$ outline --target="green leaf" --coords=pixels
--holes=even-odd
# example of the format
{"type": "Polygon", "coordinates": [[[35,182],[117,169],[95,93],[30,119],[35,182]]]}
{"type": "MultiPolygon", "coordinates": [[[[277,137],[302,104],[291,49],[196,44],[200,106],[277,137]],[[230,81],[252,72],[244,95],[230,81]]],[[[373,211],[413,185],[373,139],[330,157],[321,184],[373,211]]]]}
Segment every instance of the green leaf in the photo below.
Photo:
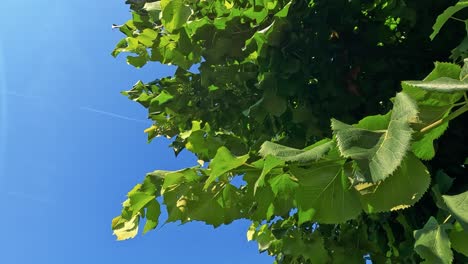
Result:
{"type": "Polygon", "coordinates": [[[451,196],[447,195],[442,196],[450,212],[460,223],[463,227],[464,230],[468,230],[468,191],[466,191],[460,194],[451,196]]]}
{"type": "Polygon", "coordinates": [[[225,147],[220,147],[217,151],[215,156],[211,162],[209,166],[211,170],[209,177],[205,182],[204,189],[207,189],[209,186],[215,179],[223,174],[241,166],[248,160],[249,156],[248,154],[238,157],[233,156],[229,150],[225,147]]]}
{"type": "MultiPolygon", "coordinates": [[[[425,132],[421,132],[423,138],[419,138],[417,136],[411,147],[414,154],[419,158],[424,160],[428,160],[432,159],[435,155],[435,151],[433,142],[441,136],[449,126],[449,121],[443,121],[440,125],[425,132]]],[[[420,112],[418,118],[418,122],[413,124],[413,128],[417,130],[421,130],[426,127],[436,122],[439,122],[448,116],[453,106],[452,105],[436,106],[420,104],[419,106],[420,112]]]]}
{"type": "Polygon", "coordinates": [[[346,124],[332,118],[332,129],[337,141],[340,152],[345,157],[358,160],[361,169],[369,179],[369,181],[376,182],[383,180],[393,173],[400,164],[409,149],[411,137],[413,132],[408,123],[416,118],[417,114],[417,109],[413,100],[404,93],[398,93],[396,97],[389,124],[387,130],[380,130],[376,131],[359,128],[346,124]]]}
{"type": "Polygon", "coordinates": [[[147,47],[151,47],[153,45],[153,41],[157,38],[157,32],[151,29],[145,29],[138,35],[137,39],[138,41],[147,47]]]}
{"type": "Polygon", "coordinates": [[[296,180],[292,178],[290,174],[284,173],[286,174],[281,174],[273,177],[268,181],[270,185],[272,190],[276,197],[286,200],[293,196],[299,185],[296,180]]]}
{"type": "Polygon", "coordinates": [[[170,93],[164,90],[162,90],[152,101],[153,103],[153,100],[156,101],[161,105],[169,101],[174,98],[170,93]]]}
{"type": "Polygon", "coordinates": [[[287,16],[289,12],[289,8],[290,8],[292,2],[290,2],[284,6],[280,11],[275,14],[276,17],[283,18],[287,16]]]}
{"type": "Polygon", "coordinates": [[[155,195],[149,195],[145,193],[141,192],[136,192],[130,195],[129,196],[129,206],[131,210],[134,213],[131,215],[135,215],[142,209],[151,201],[155,199],[155,195]]]}
{"type": "MultiPolygon", "coordinates": [[[[435,91],[437,90],[425,90],[415,86],[408,84],[412,81],[403,81],[402,84],[403,91],[407,94],[420,105],[429,106],[438,106],[443,107],[450,106],[455,103],[463,97],[463,92],[454,92],[450,93],[435,91]]],[[[459,65],[451,63],[445,63],[437,62],[434,69],[427,75],[423,82],[430,82],[441,78],[445,78],[458,79],[461,73],[461,69],[459,65]]]]}
{"type": "Polygon", "coordinates": [[[224,223],[228,223],[232,221],[232,218],[225,222],[225,210],[215,198],[214,200],[215,193],[208,191],[201,191],[195,193],[197,199],[193,201],[188,201],[187,204],[188,208],[187,208],[189,220],[193,220],[202,221],[215,227],[217,227],[224,223]]]}
{"type": "Polygon", "coordinates": [[[307,241],[300,236],[288,236],[283,239],[283,254],[290,255],[296,257],[301,257],[310,262],[316,264],[324,264],[329,263],[329,256],[324,244],[324,239],[317,232],[307,237],[307,241]]]}
{"type": "Polygon", "coordinates": [[[132,56],[127,56],[127,62],[128,64],[133,66],[137,68],[141,68],[142,67],[147,63],[147,59],[146,56],[141,55],[136,57],[132,56]]]}
{"type": "Polygon", "coordinates": [[[316,161],[323,157],[331,148],[333,144],[329,139],[325,139],[318,142],[309,148],[309,147],[305,148],[308,150],[301,150],[285,146],[268,141],[264,142],[261,146],[259,152],[261,156],[265,157],[269,155],[273,156],[287,162],[296,162],[303,163],[312,161],[316,161]]]}
{"type": "Polygon", "coordinates": [[[421,263],[434,264],[447,264],[452,263],[453,257],[453,253],[450,247],[451,247],[450,241],[447,234],[445,230],[449,228],[448,225],[439,225],[437,221],[434,217],[430,217],[430,218],[423,228],[415,231],[414,232],[415,243],[414,248],[417,253],[426,261],[421,263]]]}
{"type": "MultiPolygon", "coordinates": [[[[363,254],[356,250],[350,250],[349,248],[336,246],[337,245],[331,245],[331,246],[327,248],[331,251],[331,255],[332,261],[329,263],[338,264],[361,264],[365,263],[363,258],[363,254]]],[[[381,263],[374,259],[374,256],[372,256],[373,263],[381,263]]]]}
{"type": "Polygon", "coordinates": [[[161,3],[162,15],[162,19],[165,29],[171,32],[182,27],[186,23],[192,12],[191,8],[189,6],[185,5],[183,0],[162,0],[161,3]]]}
{"type": "Polygon", "coordinates": [[[182,170],[170,172],[165,172],[164,177],[164,182],[161,188],[161,194],[164,194],[166,190],[168,190],[177,185],[184,183],[188,183],[193,182],[199,179],[200,177],[198,176],[196,171],[192,168],[188,168],[182,170]]]}
{"type": "MultiPolygon", "coordinates": [[[[468,77],[468,58],[466,58],[465,60],[464,58],[464,63],[462,68],[460,72],[459,78],[461,81],[465,81],[468,77]]],[[[468,20],[466,22],[467,24],[467,28],[468,26],[468,20]]],[[[468,34],[468,31],[467,32],[468,34]]]]}
{"type": "Polygon", "coordinates": [[[459,80],[446,77],[442,77],[432,81],[405,81],[404,83],[408,85],[420,88],[429,91],[434,91],[439,92],[450,93],[458,91],[467,91],[468,89],[468,83],[459,80]]]}
{"type": "Polygon", "coordinates": [[[429,36],[432,41],[437,35],[442,27],[454,14],[463,9],[467,7],[468,7],[468,1],[464,0],[461,0],[453,6],[450,7],[445,10],[442,14],[438,16],[434,25],[433,26],[433,33],[429,36]]]}
{"type": "Polygon", "coordinates": [[[453,229],[450,233],[449,236],[452,248],[456,251],[468,257],[468,232],[467,232],[463,230],[457,230],[453,229]]]}
{"type": "Polygon", "coordinates": [[[146,10],[153,20],[154,21],[158,21],[160,17],[161,9],[161,1],[157,1],[155,2],[145,3],[145,5],[143,7],[144,10],[146,10]]]}
{"type": "Polygon", "coordinates": [[[255,194],[258,187],[263,187],[265,184],[265,176],[273,169],[280,166],[284,166],[285,162],[284,161],[273,156],[270,155],[265,158],[262,171],[259,177],[255,183],[254,190],[254,194],[255,194]]]}
{"type": "Polygon", "coordinates": [[[343,223],[348,220],[356,218],[360,214],[361,210],[357,192],[350,185],[348,179],[343,171],[343,163],[325,162],[306,169],[298,167],[291,167],[290,173],[298,179],[299,187],[296,196],[296,200],[299,216],[299,224],[310,221],[316,221],[320,223],[331,224],[343,223]]]}
{"type": "Polygon", "coordinates": [[[415,204],[423,195],[429,187],[431,178],[429,172],[422,162],[413,155],[408,154],[398,169],[389,177],[382,182],[374,186],[373,192],[369,192],[366,188],[366,193],[361,195],[360,198],[363,209],[368,213],[374,213],[398,210],[407,208],[415,204]]]}
{"type": "Polygon", "coordinates": [[[121,217],[119,216],[113,219],[112,221],[112,225],[113,233],[117,238],[117,240],[124,240],[133,238],[137,235],[138,231],[140,215],[136,215],[131,218],[131,219],[127,221],[121,222],[121,217]]]}
{"type": "Polygon", "coordinates": [[[147,233],[149,231],[157,227],[159,219],[160,213],[160,204],[154,199],[153,198],[146,206],[147,211],[146,212],[146,222],[144,227],[143,234],[147,233]]]}
{"type": "Polygon", "coordinates": [[[435,181],[438,186],[441,193],[446,193],[449,191],[453,184],[454,179],[448,176],[444,171],[440,170],[436,173],[435,177],[435,181]]]}
{"type": "Polygon", "coordinates": [[[460,75],[461,71],[461,69],[459,65],[454,63],[442,62],[436,62],[435,65],[434,69],[424,78],[424,81],[433,81],[440,78],[445,77],[454,79],[458,79],[460,75]]]}

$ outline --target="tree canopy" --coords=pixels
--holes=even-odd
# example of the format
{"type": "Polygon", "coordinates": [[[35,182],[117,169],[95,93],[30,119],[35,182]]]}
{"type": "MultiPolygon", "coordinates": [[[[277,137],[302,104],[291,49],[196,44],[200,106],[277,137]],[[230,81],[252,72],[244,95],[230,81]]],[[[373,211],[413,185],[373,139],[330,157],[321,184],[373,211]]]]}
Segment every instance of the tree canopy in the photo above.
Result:
{"type": "Polygon", "coordinates": [[[161,208],[167,211],[166,223],[200,221],[215,227],[240,219],[248,219],[253,223],[247,231],[247,238],[258,242],[259,249],[275,257],[277,263],[364,263],[365,258],[377,263],[461,263],[468,261],[468,207],[466,114],[468,107],[468,62],[463,60],[468,56],[468,1],[402,0],[163,0],[128,0],[133,18],[118,27],[125,36],[111,53],[114,57],[126,51],[128,64],[139,68],[152,61],[178,67],[174,75],[145,83],[140,81],[123,94],[146,108],[153,125],[145,130],[150,141],[159,136],[171,138],[170,146],[177,156],[184,148],[197,156],[200,164],[177,171],[153,171],[128,193],[121,215],[112,220],[112,229],[119,240],[136,237],[141,221],[145,220],[143,234],[159,225],[161,208]]]}

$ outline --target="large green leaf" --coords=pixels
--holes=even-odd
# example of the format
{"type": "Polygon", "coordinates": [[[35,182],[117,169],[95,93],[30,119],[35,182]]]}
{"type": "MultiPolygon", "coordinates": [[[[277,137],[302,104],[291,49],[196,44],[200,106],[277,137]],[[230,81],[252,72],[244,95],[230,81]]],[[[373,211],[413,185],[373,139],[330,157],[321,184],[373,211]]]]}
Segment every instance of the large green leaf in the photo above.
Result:
{"type": "Polygon", "coordinates": [[[207,189],[209,186],[215,179],[223,174],[241,166],[248,160],[249,156],[248,154],[238,157],[233,156],[229,150],[225,147],[220,147],[217,151],[215,156],[211,162],[209,166],[211,170],[209,177],[205,182],[204,189],[207,189]]]}
{"type": "Polygon", "coordinates": [[[414,121],[417,116],[417,109],[416,105],[412,99],[404,93],[398,93],[395,99],[394,105],[387,130],[371,130],[359,128],[355,126],[348,125],[332,118],[332,129],[337,141],[340,152],[345,157],[354,159],[359,161],[360,168],[369,181],[376,182],[383,180],[393,173],[400,164],[409,149],[411,137],[413,132],[409,125],[410,121],[414,121]]]}
{"type": "Polygon", "coordinates": [[[466,191],[460,194],[451,196],[447,195],[443,195],[442,197],[450,212],[460,223],[463,226],[464,230],[468,230],[468,191],[466,191]]]}
{"type": "MultiPolygon", "coordinates": [[[[449,115],[455,103],[463,97],[463,92],[459,91],[450,93],[441,91],[424,89],[420,87],[412,85],[411,80],[402,82],[403,91],[417,102],[419,111],[418,120],[413,124],[413,128],[419,131],[432,124],[441,120],[449,115]]],[[[435,155],[435,151],[433,141],[439,138],[445,131],[448,127],[448,121],[443,121],[441,124],[423,133],[417,134],[411,147],[414,154],[419,158],[425,160],[431,160],[435,155]]],[[[461,69],[459,65],[451,63],[445,63],[437,62],[432,72],[426,77],[422,83],[429,83],[442,78],[458,79],[461,74],[461,69]]]]}
{"type": "Polygon", "coordinates": [[[323,157],[331,148],[334,144],[328,139],[324,139],[310,147],[308,147],[304,150],[295,149],[275,143],[268,141],[263,143],[260,149],[259,154],[265,157],[269,155],[276,157],[287,162],[296,162],[303,163],[312,161],[316,161],[323,157]]]}
{"type": "Polygon", "coordinates": [[[437,221],[434,217],[430,217],[430,218],[423,228],[418,230],[414,231],[414,236],[415,240],[414,249],[425,261],[421,263],[432,264],[447,264],[452,263],[453,258],[453,254],[449,238],[445,230],[446,230],[450,227],[447,225],[439,225],[437,221]]]}
{"type": "Polygon", "coordinates": [[[288,236],[283,239],[283,248],[282,252],[287,255],[290,255],[296,257],[301,257],[307,261],[310,261],[310,263],[319,264],[324,264],[329,263],[329,256],[327,251],[324,246],[324,239],[317,232],[312,235],[305,240],[300,236],[288,236]]]}
{"type": "Polygon", "coordinates": [[[168,31],[171,32],[181,27],[185,24],[192,13],[192,11],[190,7],[184,4],[184,0],[162,0],[161,2],[162,18],[163,24],[168,31]]]}
{"type": "Polygon", "coordinates": [[[389,177],[382,182],[374,186],[373,192],[366,189],[366,192],[360,196],[360,199],[364,210],[369,213],[386,212],[407,208],[415,204],[423,195],[429,187],[431,178],[429,172],[422,162],[413,155],[408,154],[398,169],[389,177]]]}
{"type": "Polygon", "coordinates": [[[434,25],[433,26],[433,33],[429,36],[432,41],[437,35],[442,27],[454,14],[463,9],[467,7],[468,7],[468,1],[464,0],[461,0],[453,6],[450,7],[445,10],[442,14],[438,16],[434,25]]]}
{"type": "Polygon", "coordinates": [[[299,185],[297,182],[297,179],[292,178],[290,174],[284,173],[286,174],[282,174],[272,177],[269,181],[269,183],[273,192],[275,196],[285,200],[291,197],[293,197],[299,185]]]}
{"type": "Polygon", "coordinates": [[[291,174],[298,179],[299,187],[296,194],[296,201],[299,212],[299,224],[310,221],[314,221],[331,224],[341,223],[354,218],[360,214],[361,210],[357,192],[350,185],[348,180],[343,171],[343,163],[327,162],[312,166],[306,169],[298,167],[291,167],[291,174]]]}
{"type": "Polygon", "coordinates": [[[450,240],[452,248],[456,251],[468,257],[468,231],[463,230],[463,228],[457,223],[455,223],[454,227],[451,231],[449,235],[450,240]]]}

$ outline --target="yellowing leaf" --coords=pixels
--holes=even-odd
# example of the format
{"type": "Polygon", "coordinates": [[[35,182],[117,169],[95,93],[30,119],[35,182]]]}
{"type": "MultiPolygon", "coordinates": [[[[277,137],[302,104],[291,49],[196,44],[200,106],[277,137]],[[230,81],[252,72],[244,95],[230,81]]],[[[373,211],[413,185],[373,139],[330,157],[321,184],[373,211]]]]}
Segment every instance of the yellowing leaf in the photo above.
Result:
{"type": "Polygon", "coordinates": [[[133,216],[131,219],[120,224],[114,227],[114,223],[116,223],[120,221],[121,220],[120,216],[113,219],[113,233],[117,238],[117,240],[124,240],[133,238],[137,235],[138,231],[139,220],[140,216],[138,215],[133,216]]]}

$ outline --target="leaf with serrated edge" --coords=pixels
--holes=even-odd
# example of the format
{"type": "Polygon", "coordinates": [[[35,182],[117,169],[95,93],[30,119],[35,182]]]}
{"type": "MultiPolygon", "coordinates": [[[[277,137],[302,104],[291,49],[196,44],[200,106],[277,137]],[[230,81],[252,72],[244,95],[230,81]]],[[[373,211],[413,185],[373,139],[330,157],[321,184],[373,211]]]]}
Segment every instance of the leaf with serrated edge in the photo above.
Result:
{"type": "Polygon", "coordinates": [[[442,197],[449,210],[451,213],[460,223],[463,226],[464,230],[468,230],[468,191],[466,191],[460,194],[451,196],[447,195],[443,195],[442,197]]]}
{"type": "Polygon", "coordinates": [[[468,83],[458,80],[450,78],[444,77],[442,77],[432,81],[406,81],[404,82],[405,84],[420,88],[424,90],[431,91],[450,93],[458,91],[467,91],[468,89],[468,83]]]}
{"type": "Polygon", "coordinates": [[[268,141],[264,142],[261,147],[259,153],[261,155],[264,157],[271,155],[287,162],[296,162],[303,163],[313,161],[317,161],[327,153],[334,144],[328,139],[323,139],[318,145],[309,147],[303,150],[292,148],[275,143],[268,141]]]}
{"type": "Polygon", "coordinates": [[[363,209],[368,213],[372,213],[392,211],[407,208],[415,204],[423,195],[429,187],[430,183],[430,175],[427,169],[421,161],[411,154],[408,154],[394,174],[383,181],[375,188],[374,192],[367,192],[361,195],[360,198],[363,209]]]}
{"type": "Polygon", "coordinates": [[[453,257],[453,253],[451,249],[450,241],[447,234],[445,230],[450,227],[447,225],[439,225],[437,221],[434,217],[430,217],[430,218],[423,228],[418,230],[414,231],[414,236],[415,240],[414,249],[425,261],[421,263],[434,264],[447,264],[452,263],[453,257]]]}
{"type": "Polygon", "coordinates": [[[313,166],[307,169],[296,167],[291,167],[290,173],[298,179],[299,187],[296,193],[296,200],[298,208],[299,218],[299,224],[310,221],[316,221],[320,223],[333,224],[342,223],[348,220],[353,219],[359,215],[361,211],[357,191],[350,187],[346,176],[343,172],[343,164],[334,162],[328,162],[313,166]]]}
{"type": "Polygon", "coordinates": [[[382,131],[375,131],[358,128],[343,123],[332,118],[332,129],[337,141],[340,152],[345,157],[361,161],[360,164],[367,167],[361,169],[365,172],[369,171],[370,175],[369,181],[376,182],[383,180],[393,173],[397,169],[410,146],[411,136],[413,132],[409,125],[409,122],[415,120],[417,115],[417,109],[413,100],[404,93],[398,93],[396,97],[389,124],[387,129],[382,131]]]}

